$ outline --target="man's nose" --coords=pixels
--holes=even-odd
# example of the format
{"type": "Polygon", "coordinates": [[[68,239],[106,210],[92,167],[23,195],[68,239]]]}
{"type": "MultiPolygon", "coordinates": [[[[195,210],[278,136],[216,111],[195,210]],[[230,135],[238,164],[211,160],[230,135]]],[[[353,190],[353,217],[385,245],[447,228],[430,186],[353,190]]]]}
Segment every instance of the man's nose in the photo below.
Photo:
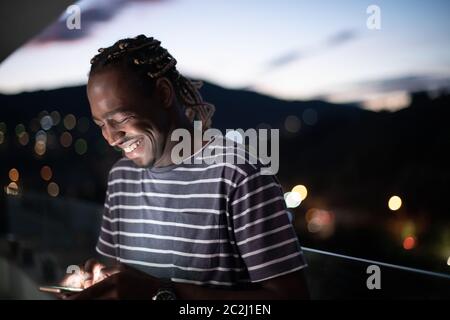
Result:
{"type": "Polygon", "coordinates": [[[120,143],[120,139],[126,134],[124,132],[113,128],[111,126],[105,125],[104,131],[103,133],[104,137],[107,141],[110,146],[116,146],[119,141],[120,143]]]}

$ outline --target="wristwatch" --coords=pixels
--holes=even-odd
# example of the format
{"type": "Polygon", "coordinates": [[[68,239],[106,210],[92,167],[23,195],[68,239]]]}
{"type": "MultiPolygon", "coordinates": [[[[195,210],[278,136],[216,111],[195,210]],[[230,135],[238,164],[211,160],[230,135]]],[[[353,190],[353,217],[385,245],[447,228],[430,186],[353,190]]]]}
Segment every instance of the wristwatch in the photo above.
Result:
{"type": "Polygon", "coordinates": [[[177,299],[174,291],[173,288],[172,282],[168,279],[160,279],[162,285],[161,286],[156,293],[152,298],[152,300],[175,300],[177,299]]]}

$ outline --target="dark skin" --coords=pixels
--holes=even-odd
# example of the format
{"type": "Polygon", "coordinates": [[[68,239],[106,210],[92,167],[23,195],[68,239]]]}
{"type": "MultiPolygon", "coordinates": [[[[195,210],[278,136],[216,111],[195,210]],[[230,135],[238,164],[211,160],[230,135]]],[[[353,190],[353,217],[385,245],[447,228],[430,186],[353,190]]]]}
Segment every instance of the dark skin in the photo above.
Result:
{"type": "MultiPolygon", "coordinates": [[[[165,78],[158,79],[153,94],[148,95],[139,90],[133,75],[125,69],[116,66],[105,69],[89,78],[87,92],[93,118],[96,124],[100,126],[104,137],[110,145],[124,148],[124,155],[141,167],[151,166],[162,167],[172,164],[170,156],[172,148],[177,142],[170,142],[170,133],[177,128],[185,128],[193,132],[191,122],[184,113],[177,99],[171,82],[165,78]],[[126,152],[136,141],[140,141],[138,147],[132,151],[126,152]]],[[[150,299],[162,285],[159,279],[125,265],[115,264],[111,268],[91,258],[83,267],[85,278],[75,275],[67,276],[61,284],[86,288],[82,292],[62,298],[75,299],[150,299]]],[[[249,285],[240,289],[213,289],[190,284],[173,283],[174,291],[179,299],[212,299],[216,300],[227,299],[308,299],[309,295],[303,270],[299,270],[284,275],[249,285]]]]}

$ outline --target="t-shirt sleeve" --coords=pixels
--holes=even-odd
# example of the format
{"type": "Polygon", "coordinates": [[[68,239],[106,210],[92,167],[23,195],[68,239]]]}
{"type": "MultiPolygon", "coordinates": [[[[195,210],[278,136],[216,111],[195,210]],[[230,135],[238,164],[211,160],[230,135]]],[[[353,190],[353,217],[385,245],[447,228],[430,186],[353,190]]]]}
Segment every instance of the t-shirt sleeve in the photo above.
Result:
{"type": "Polygon", "coordinates": [[[111,215],[110,208],[110,202],[109,191],[106,194],[104,206],[103,210],[101,226],[99,235],[96,247],[96,251],[100,254],[107,257],[115,259],[118,257],[118,245],[116,239],[114,235],[114,221],[111,215]]]}
{"type": "Polygon", "coordinates": [[[272,175],[262,175],[259,171],[249,175],[240,182],[230,196],[230,211],[237,248],[246,265],[251,282],[257,282],[280,276],[303,268],[307,265],[293,227],[289,219],[282,189],[276,177],[272,175]]]}

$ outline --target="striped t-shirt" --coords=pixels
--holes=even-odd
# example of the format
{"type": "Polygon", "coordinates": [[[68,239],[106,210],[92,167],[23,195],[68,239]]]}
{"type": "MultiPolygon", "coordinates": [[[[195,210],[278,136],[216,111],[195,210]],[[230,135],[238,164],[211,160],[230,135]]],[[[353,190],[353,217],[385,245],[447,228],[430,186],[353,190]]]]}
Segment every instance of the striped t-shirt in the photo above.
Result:
{"type": "MultiPolygon", "coordinates": [[[[250,282],[262,281],[298,270],[306,266],[304,258],[293,227],[289,219],[281,187],[275,176],[260,174],[261,164],[220,162],[195,164],[199,159],[210,157],[224,158],[223,155],[235,154],[241,158],[244,146],[226,147],[225,137],[215,137],[192,157],[194,163],[174,165],[161,168],[139,168],[130,160],[122,158],[110,170],[100,235],[96,248],[100,254],[113,258],[120,262],[134,266],[156,277],[170,279],[175,282],[217,286],[232,286],[250,282]]],[[[250,155],[244,152],[248,160],[250,155]]]]}

